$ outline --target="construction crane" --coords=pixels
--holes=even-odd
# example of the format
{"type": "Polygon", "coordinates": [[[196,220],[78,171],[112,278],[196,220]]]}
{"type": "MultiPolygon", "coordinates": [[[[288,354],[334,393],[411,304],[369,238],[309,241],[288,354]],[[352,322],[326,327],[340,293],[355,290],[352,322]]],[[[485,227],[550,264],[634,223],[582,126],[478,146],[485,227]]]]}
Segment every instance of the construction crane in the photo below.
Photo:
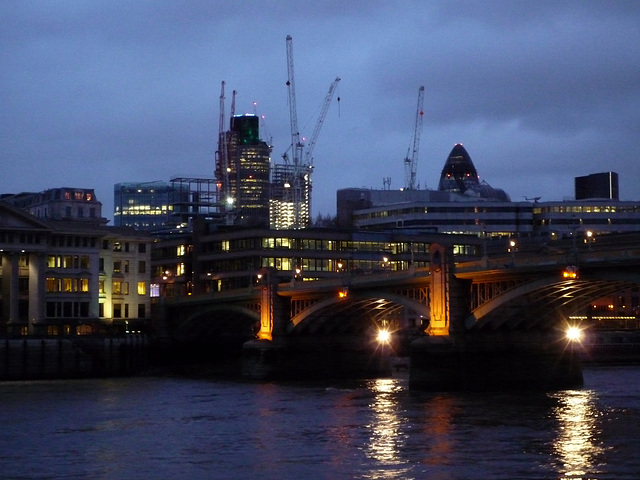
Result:
{"type": "MultiPolygon", "coordinates": [[[[291,35],[287,35],[286,40],[287,67],[288,73],[288,78],[286,84],[288,88],[288,96],[290,115],[290,128],[291,136],[292,160],[294,166],[298,166],[301,160],[301,156],[303,146],[300,140],[300,136],[298,128],[295,88],[295,81],[293,59],[293,44],[291,35]]],[[[285,161],[288,160],[285,153],[285,161]]]]}
{"type": "Polygon", "coordinates": [[[420,139],[420,136],[422,128],[422,121],[424,113],[423,109],[424,95],[424,86],[419,87],[417,107],[412,142],[412,146],[410,146],[404,161],[405,165],[405,188],[409,190],[414,190],[416,186],[416,175],[418,159],[420,139]]]}
{"type": "Polygon", "coordinates": [[[222,180],[223,196],[224,196],[223,201],[225,204],[231,196],[231,192],[229,178],[229,166],[228,162],[229,158],[228,153],[228,141],[225,120],[225,81],[221,81],[221,91],[219,99],[219,137],[218,139],[219,145],[217,153],[216,169],[220,179],[222,180]]]}
{"type": "Polygon", "coordinates": [[[306,165],[312,165],[313,163],[312,153],[321,129],[333,96],[337,86],[341,79],[338,76],[332,83],[322,105],[321,111],[316,124],[310,140],[306,147],[304,160],[306,165]]]}

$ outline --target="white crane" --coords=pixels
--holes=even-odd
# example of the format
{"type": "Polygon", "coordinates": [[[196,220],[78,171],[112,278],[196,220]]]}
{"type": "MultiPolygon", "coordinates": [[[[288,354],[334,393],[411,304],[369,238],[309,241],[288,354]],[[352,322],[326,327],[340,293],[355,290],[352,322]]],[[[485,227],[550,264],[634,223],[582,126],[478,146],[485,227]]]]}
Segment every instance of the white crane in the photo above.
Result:
{"type": "Polygon", "coordinates": [[[309,142],[306,146],[305,153],[305,165],[312,165],[313,161],[312,152],[314,148],[328,110],[336,88],[341,79],[338,76],[332,83],[322,105],[321,111],[309,142]]]}
{"type": "MultiPolygon", "coordinates": [[[[313,159],[312,154],[330,104],[340,79],[336,78],[331,85],[323,103],[316,125],[306,149],[302,141],[298,127],[293,56],[293,44],[291,35],[287,35],[286,40],[287,65],[288,75],[287,82],[290,119],[291,142],[290,146],[292,158],[287,155],[288,149],[283,156],[285,163],[291,165],[292,180],[288,189],[290,200],[293,204],[293,228],[301,228],[301,215],[302,197],[308,193],[303,193],[302,177],[305,176],[305,181],[310,185],[313,159]]],[[[310,208],[310,198],[308,198],[308,208],[310,208]]]]}
{"type": "Polygon", "coordinates": [[[219,136],[218,140],[219,144],[217,155],[216,167],[221,178],[223,190],[223,201],[225,206],[231,196],[231,192],[229,178],[229,166],[228,162],[229,158],[228,153],[228,142],[225,115],[225,81],[221,81],[221,91],[219,99],[219,136]]]}
{"type": "Polygon", "coordinates": [[[422,128],[422,121],[424,113],[423,109],[424,95],[424,86],[419,86],[418,98],[412,142],[412,143],[405,158],[405,188],[409,190],[414,190],[416,185],[416,175],[420,142],[420,136],[422,128]]]}

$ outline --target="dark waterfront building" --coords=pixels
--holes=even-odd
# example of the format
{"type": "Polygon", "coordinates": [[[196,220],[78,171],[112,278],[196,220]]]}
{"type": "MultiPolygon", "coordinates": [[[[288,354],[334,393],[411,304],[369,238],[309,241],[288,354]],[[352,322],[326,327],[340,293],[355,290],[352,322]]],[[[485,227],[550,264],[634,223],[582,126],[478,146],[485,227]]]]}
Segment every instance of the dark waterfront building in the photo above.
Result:
{"type": "Polygon", "coordinates": [[[575,196],[576,200],[593,199],[600,199],[619,200],[618,174],[614,172],[603,172],[575,178],[575,196]]]}

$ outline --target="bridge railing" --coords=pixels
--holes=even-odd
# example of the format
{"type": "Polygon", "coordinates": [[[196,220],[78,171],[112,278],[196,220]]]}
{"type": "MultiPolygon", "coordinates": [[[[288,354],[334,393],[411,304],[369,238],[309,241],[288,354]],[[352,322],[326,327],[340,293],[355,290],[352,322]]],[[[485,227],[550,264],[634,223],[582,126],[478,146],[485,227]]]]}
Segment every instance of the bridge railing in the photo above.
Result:
{"type": "Polygon", "coordinates": [[[640,262],[640,249],[632,249],[618,250],[608,249],[604,250],[581,248],[582,249],[560,253],[520,253],[516,252],[509,255],[486,257],[478,260],[456,264],[455,269],[456,273],[476,272],[486,270],[498,270],[536,268],[544,269],[556,265],[560,268],[571,265],[607,263],[612,264],[625,264],[630,261],[640,262]]]}

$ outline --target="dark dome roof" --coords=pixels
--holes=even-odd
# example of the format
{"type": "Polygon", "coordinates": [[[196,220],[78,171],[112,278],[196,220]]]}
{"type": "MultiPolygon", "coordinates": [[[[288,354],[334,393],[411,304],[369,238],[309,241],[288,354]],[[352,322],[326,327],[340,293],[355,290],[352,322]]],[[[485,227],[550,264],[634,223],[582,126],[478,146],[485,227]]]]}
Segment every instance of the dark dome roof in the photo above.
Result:
{"type": "Polygon", "coordinates": [[[464,193],[468,190],[478,186],[479,182],[478,174],[468,153],[462,144],[456,144],[449,155],[442,171],[438,188],[441,191],[464,193]]]}

